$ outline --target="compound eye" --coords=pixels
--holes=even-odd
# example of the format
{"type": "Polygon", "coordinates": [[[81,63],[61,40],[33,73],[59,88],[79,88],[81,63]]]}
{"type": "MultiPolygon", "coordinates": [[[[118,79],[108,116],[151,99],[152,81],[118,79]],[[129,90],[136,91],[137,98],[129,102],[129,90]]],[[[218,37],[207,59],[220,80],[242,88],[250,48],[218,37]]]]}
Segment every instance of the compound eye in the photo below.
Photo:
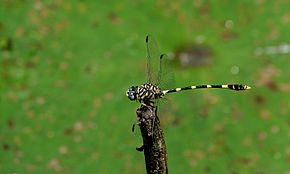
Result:
{"type": "Polygon", "coordinates": [[[128,98],[131,100],[135,100],[135,96],[131,93],[129,95],[128,93],[128,98]]]}
{"type": "Polygon", "coordinates": [[[130,87],[127,91],[127,95],[130,100],[136,100],[135,95],[135,87],[130,87]]]}

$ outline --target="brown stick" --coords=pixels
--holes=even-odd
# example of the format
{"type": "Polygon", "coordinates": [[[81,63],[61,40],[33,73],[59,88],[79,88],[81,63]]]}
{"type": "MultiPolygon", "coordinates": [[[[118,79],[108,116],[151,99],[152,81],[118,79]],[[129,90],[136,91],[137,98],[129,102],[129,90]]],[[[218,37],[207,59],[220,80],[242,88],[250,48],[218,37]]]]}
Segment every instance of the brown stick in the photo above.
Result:
{"type": "Polygon", "coordinates": [[[143,140],[143,146],[139,148],[135,148],[139,151],[144,151],[144,152],[147,174],[168,174],[167,157],[166,146],[164,138],[163,132],[160,125],[160,121],[157,115],[157,107],[146,106],[142,105],[141,107],[137,109],[137,124],[139,125],[141,132],[143,140]]]}

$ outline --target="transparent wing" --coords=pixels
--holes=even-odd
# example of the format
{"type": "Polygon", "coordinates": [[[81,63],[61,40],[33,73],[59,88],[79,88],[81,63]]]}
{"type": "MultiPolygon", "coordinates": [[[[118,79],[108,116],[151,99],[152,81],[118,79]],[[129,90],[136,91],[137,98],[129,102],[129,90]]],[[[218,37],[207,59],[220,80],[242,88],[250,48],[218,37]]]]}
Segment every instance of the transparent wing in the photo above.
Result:
{"type": "Polygon", "coordinates": [[[172,70],[172,65],[171,65],[167,55],[165,54],[161,54],[159,60],[160,61],[159,65],[158,80],[159,84],[158,84],[160,88],[164,90],[166,89],[170,89],[174,88],[175,84],[175,80],[173,71],[172,70]]]}
{"type": "MultiPolygon", "coordinates": [[[[168,58],[169,57],[165,54],[161,54],[159,60],[159,67],[158,78],[159,82],[158,86],[162,89],[164,90],[166,89],[170,89],[174,88],[175,82],[174,78],[174,74],[172,70],[172,65],[168,58]]],[[[169,100],[166,97],[160,100],[157,100],[158,110],[158,114],[163,121],[168,119],[167,115],[169,116],[170,109],[172,105],[169,100]]]]}
{"type": "Polygon", "coordinates": [[[159,51],[158,46],[155,40],[152,36],[148,35],[146,37],[147,56],[147,73],[148,79],[146,80],[150,83],[159,85],[157,84],[159,84],[159,78],[158,78],[160,59],[159,60],[160,55],[159,51]]]}

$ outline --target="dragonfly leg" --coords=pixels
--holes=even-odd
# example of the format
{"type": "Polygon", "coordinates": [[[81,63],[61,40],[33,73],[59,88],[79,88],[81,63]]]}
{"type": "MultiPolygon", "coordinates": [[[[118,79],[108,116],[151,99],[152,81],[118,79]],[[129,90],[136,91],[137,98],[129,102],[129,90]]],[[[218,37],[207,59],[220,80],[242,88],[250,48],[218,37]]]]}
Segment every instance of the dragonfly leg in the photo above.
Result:
{"type": "Polygon", "coordinates": [[[135,122],[134,124],[133,122],[131,131],[134,133],[135,129],[135,122]]]}
{"type": "Polygon", "coordinates": [[[136,150],[140,152],[142,152],[144,149],[144,145],[143,145],[139,147],[136,147],[136,150]]]}

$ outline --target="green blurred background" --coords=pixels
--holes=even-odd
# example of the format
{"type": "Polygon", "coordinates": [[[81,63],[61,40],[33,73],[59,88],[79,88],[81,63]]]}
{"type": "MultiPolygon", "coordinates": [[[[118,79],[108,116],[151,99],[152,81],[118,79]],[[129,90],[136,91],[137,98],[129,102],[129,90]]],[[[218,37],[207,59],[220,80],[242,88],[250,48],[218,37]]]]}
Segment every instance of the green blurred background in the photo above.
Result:
{"type": "Polygon", "coordinates": [[[91,0],[55,1],[1,0],[0,5],[0,142],[0,173],[69,173],[73,174],[118,173],[146,173],[143,153],[136,152],[135,148],[143,143],[138,128],[135,133],[131,133],[131,126],[136,120],[135,111],[139,104],[128,100],[124,93],[129,86],[145,83],[146,54],[145,39],[146,34],[153,35],[163,53],[172,53],[183,43],[195,43],[205,45],[213,52],[211,64],[184,68],[174,63],[175,82],[176,87],[199,84],[222,84],[232,82],[243,83],[252,86],[252,90],[243,92],[223,90],[207,90],[191,91],[170,95],[163,106],[162,118],[168,153],[169,173],[189,173],[270,174],[275,173],[290,174],[290,119],[289,115],[290,89],[290,56],[287,52],[287,45],[280,49],[279,45],[290,43],[290,2],[284,0],[270,1],[257,0],[253,1],[204,1],[200,0],[188,1],[113,1],[96,2],[91,0]]]}

